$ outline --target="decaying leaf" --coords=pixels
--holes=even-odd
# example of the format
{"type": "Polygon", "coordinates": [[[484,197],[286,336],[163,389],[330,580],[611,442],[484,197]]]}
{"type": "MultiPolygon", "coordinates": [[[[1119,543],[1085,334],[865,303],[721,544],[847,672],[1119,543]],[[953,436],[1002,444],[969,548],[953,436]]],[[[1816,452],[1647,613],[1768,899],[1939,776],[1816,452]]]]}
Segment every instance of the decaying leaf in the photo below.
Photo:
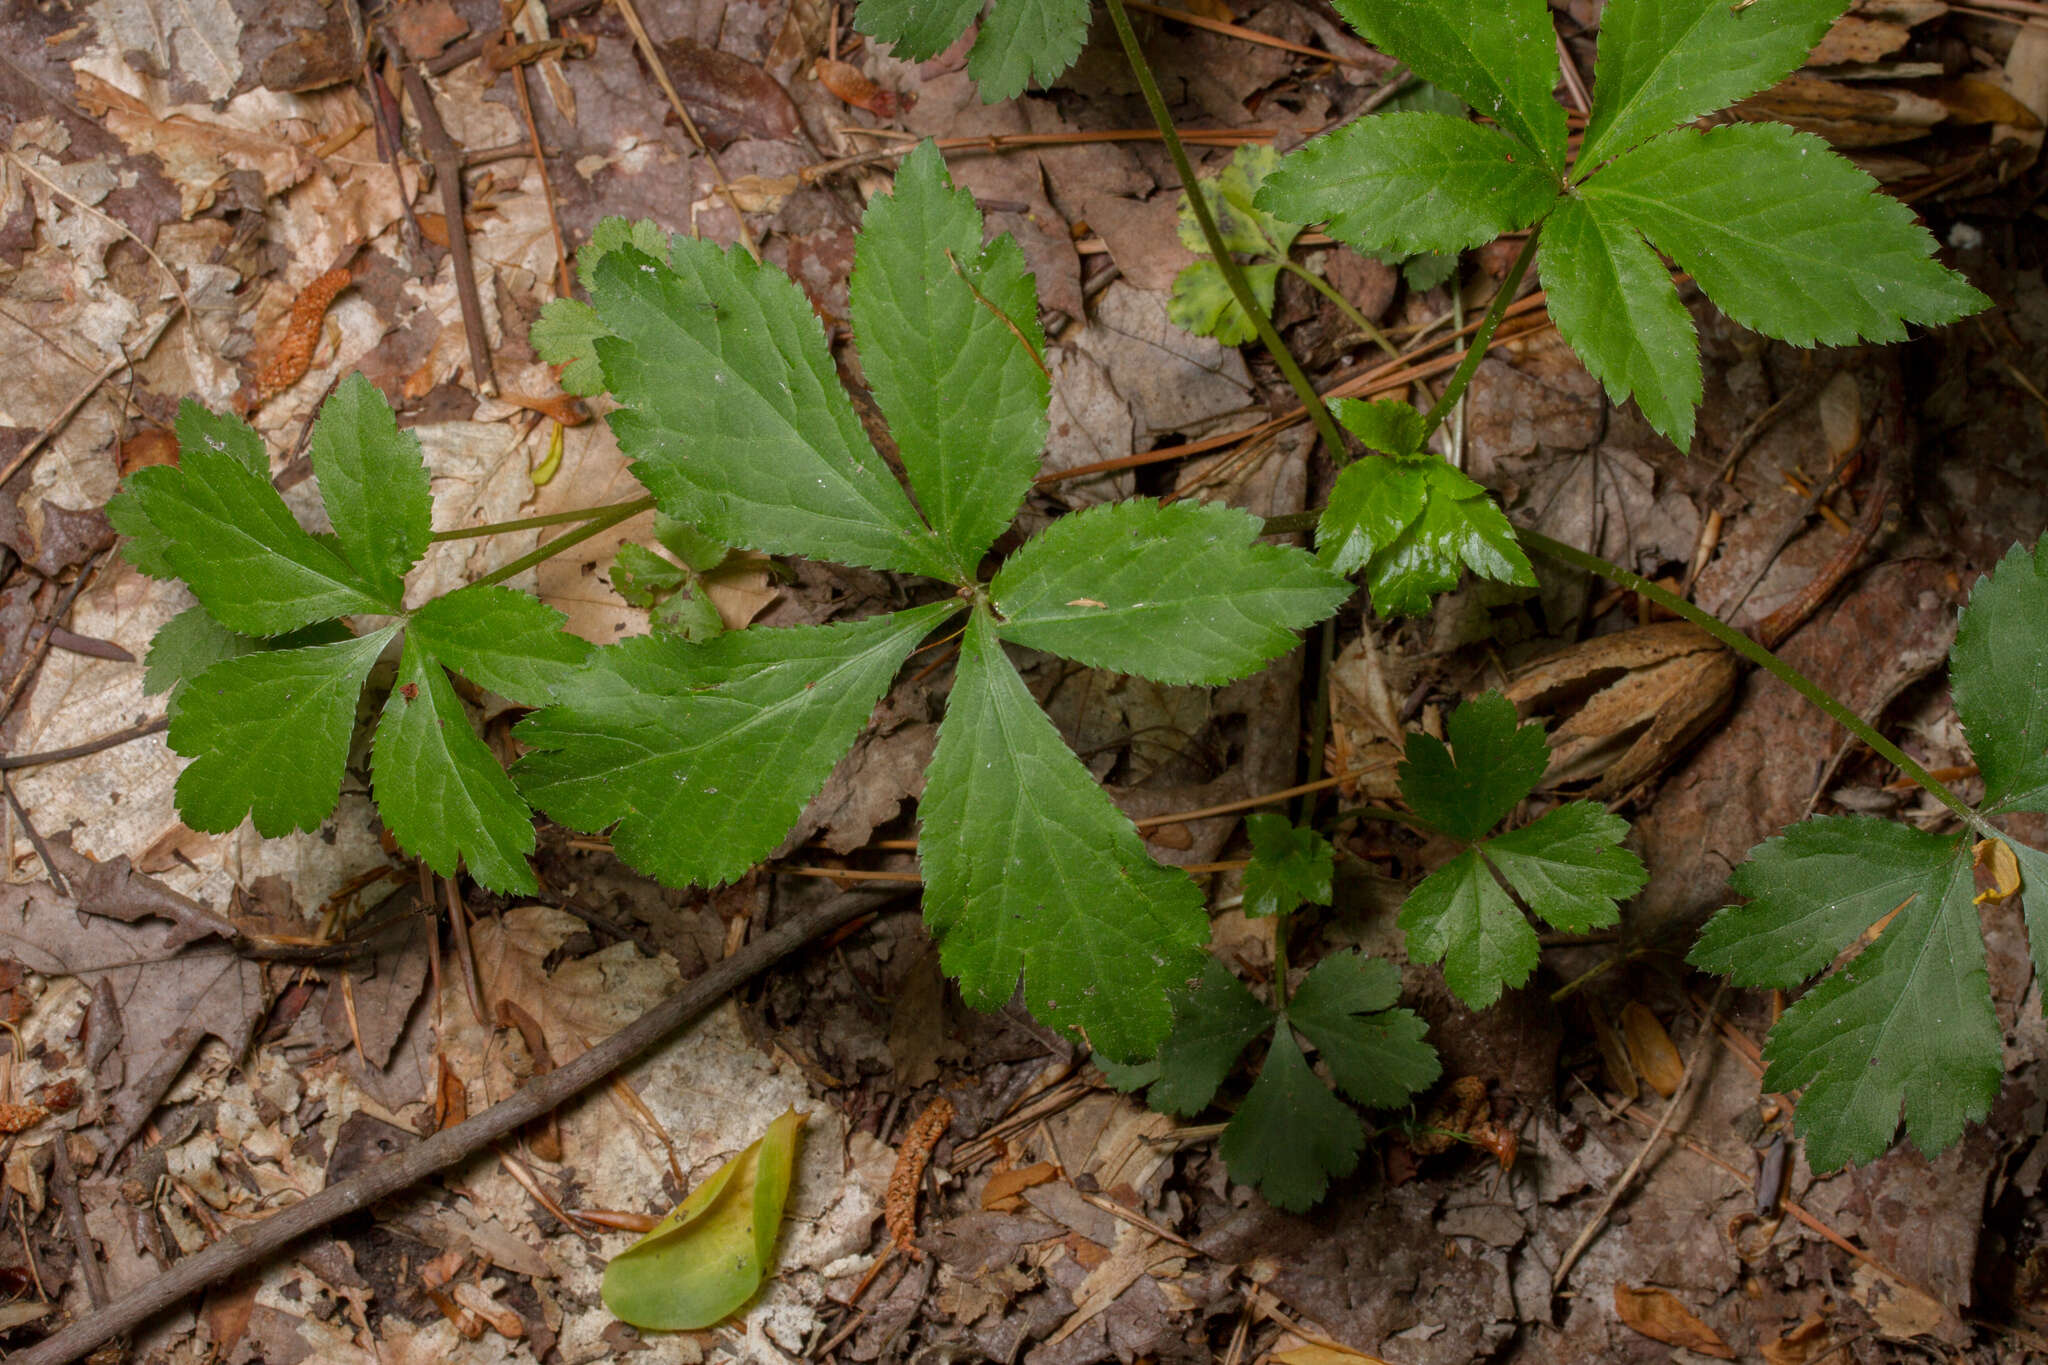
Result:
{"type": "Polygon", "coordinates": [[[608,1264],[602,1282],[602,1300],[617,1317],[637,1327],[660,1330],[692,1330],[708,1327],[740,1308],[756,1292],[768,1271],[789,1187],[797,1140],[805,1115],[793,1108],[773,1122],[766,1133],[698,1186],[661,1224],[608,1264]]]}
{"type": "Polygon", "coordinates": [[[1643,1003],[1631,1001],[1624,1009],[1620,1020],[1627,1048],[1636,1070],[1659,1094],[1667,1098],[1676,1093],[1684,1074],[1683,1062],[1669,1035],[1655,1015],[1643,1003]]]}
{"type": "Polygon", "coordinates": [[[1621,1322],[1633,1330],[1658,1341],[1719,1359],[1734,1359],[1735,1353],[1720,1335],[1696,1316],[1679,1300],[1667,1290],[1654,1286],[1638,1288],[1617,1282],[1613,1292],[1615,1311],[1621,1322]]]}

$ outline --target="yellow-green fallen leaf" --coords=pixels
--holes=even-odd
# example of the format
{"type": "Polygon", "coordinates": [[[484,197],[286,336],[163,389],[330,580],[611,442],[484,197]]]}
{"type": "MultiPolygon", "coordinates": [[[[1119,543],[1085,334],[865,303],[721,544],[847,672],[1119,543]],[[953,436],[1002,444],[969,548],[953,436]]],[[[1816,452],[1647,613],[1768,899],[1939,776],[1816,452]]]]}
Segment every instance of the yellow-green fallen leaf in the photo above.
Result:
{"type": "Polygon", "coordinates": [[[601,1285],[606,1306],[621,1320],[647,1330],[690,1330],[708,1327],[740,1308],[755,1292],[768,1271],[789,1187],[798,1133],[806,1116],[792,1108],[774,1121],[763,1136],[704,1181],[659,1225],[608,1264],[601,1285]]]}

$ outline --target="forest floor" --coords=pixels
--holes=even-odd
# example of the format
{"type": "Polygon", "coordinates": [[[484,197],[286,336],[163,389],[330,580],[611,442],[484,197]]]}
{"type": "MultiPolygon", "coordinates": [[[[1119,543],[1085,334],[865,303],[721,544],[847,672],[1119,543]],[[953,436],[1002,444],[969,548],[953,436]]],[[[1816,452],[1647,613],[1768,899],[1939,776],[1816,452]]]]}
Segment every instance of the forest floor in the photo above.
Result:
{"type": "MultiPolygon", "coordinates": [[[[1627,772],[1613,798],[1653,879],[1613,934],[1548,939],[1537,977],[1482,1014],[1458,1006],[1434,968],[1403,967],[1446,1072],[1427,1126],[1497,1137],[1431,1151],[1387,1135],[1312,1214],[1283,1215],[1227,1176],[1211,1127],[1149,1112],[1022,1012],[965,1009],[920,924],[908,839],[949,673],[905,674],[775,861],[719,892],[664,890],[617,862],[605,841],[541,827],[541,896],[515,902],[426,880],[380,836],[361,761],[321,831],[280,840],[186,829],[143,660],[154,631],[190,599],[124,563],[102,510],[124,473],[172,458],[178,401],[228,408],[282,352],[310,348],[305,373],[254,407],[288,501],[311,512],[307,423],[341,375],[367,373],[425,445],[441,529],[613,502],[638,493],[607,428],[533,354],[527,330],[600,216],[645,217],[728,244],[746,236],[799,282],[843,342],[855,224],[913,138],[939,136],[953,175],[1027,254],[1045,311],[1054,408],[1045,472],[1024,525],[1116,496],[1201,493],[1272,515],[1318,504],[1330,473],[1271,365],[1170,325],[1179,186],[1114,45],[1097,41],[1051,89],[984,107],[957,51],[918,66],[885,56],[824,0],[652,0],[518,5],[515,53],[494,0],[399,0],[387,6],[45,0],[0,11],[0,671],[9,882],[0,891],[0,1129],[0,1347],[21,1348],[233,1232],[495,1102],[586,1049],[773,924],[850,886],[901,890],[549,1119],[159,1315],[127,1342],[131,1359],[176,1362],[750,1360],[1385,1362],[2048,1359],[2048,1030],[2016,908],[1986,908],[1990,979],[2007,1040],[2008,1083],[1990,1118],[1933,1161],[1904,1146],[1871,1165],[1816,1178],[1756,1062],[1777,1001],[1688,973],[1682,955],[1749,848],[1815,809],[1936,823],[1944,814],[1770,678],[1712,679],[1644,645],[1645,603],[1548,563],[1537,595],[1463,589],[1416,621],[1341,614],[1327,670],[1301,654],[1226,689],[1165,687],[1038,659],[1025,676],[1162,861],[1205,868],[1218,952],[1255,980],[1274,967],[1268,931],[1240,910],[1241,815],[1301,781],[1309,715],[1328,697],[1328,761],[1347,804],[1386,802],[1402,735],[1569,646],[1582,689],[1633,707],[1619,744],[1552,770],[1558,790],[1627,772]],[[658,1216],[790,1106],[809,1111],[775,1277],[743,1314],[707,1332],[641,1334],[613,1320],[597,1294],[620,1214],[658,1216]],[[915,1244],[846,1304],[890,1241],[882,1211],[904,1133],[941,1096],[955,1109],[932,1154],[915,1244]],[[424,63],[465,193],[452,222],[395,61],[424,63]],[[242,957],[205,927],[207,910],[252,935],[358,945],[312,965],[242,957]],[[626,22],[636,12],[717,163],[693,144],[626,22]],[[1673,1049],[1689,1079],[1640,1173],[1624,1176],[1666,1109],[1673,1049]],[[476,263],[471,325],[449,245],[459,234],[476,263]]],[[[1455,426],[1455,455],[1523,524],[1670,583],[1745,628],[1809,594],[1812,614],[1783,652],[1933,769],[1969,762],[1943,677],[1958,610],[1980,573],[2048,528],[2048,294],[2040,151],[2048,101],[2048,4],[1863,0],[1804,71],[1742,110],[1820,132],[1916,208],[1994,310],[1901,347],[1803,352],[1759,340],[1693,299],[1707,375],[1698,439],[1682,454],[1605,394],[1531,308],[1483,364],[1455,426]],[[1875,488],[1828,478],[1856,450],[1864,469],[1907,470],[1902,516],[1853,561],[1842,552],[1875,488]]],[[[1356,112],[1396,73],[1316,0],[1192,0],[1198,23],[1141,13],[1145,44],[1211,172],[1242,142],[1289,147],[1356,112]]],[[[1321,296],[1282,276],[1277,321],[1318,382],[1412,394],[1495,290],[1515,245],[1473,253],[1437,281],[1309,236],[1298,252],[1403,352],[1388,362],[1321,296]]],[[[1405,963],[1392,909],[1446,851],[1389,825],[1342,830],[1335,904],[1298,931],[1295,964],[1353,944],[1405,963]]],[[[886,575],[753,557],[721,572],[711,596],[729,625],[847,620],[893,598],[886,575]]],[[[652,537],[643,516],[520,579],[600,643],[649,628],[608,579],[618,544],[652,537]]],[[[418,581],[444,591],[534,547],[536,532],[437,545],[418,581]]],[[[1556,0],[1569,105],[1592,72],[1598,0],[1556,0]]]]}

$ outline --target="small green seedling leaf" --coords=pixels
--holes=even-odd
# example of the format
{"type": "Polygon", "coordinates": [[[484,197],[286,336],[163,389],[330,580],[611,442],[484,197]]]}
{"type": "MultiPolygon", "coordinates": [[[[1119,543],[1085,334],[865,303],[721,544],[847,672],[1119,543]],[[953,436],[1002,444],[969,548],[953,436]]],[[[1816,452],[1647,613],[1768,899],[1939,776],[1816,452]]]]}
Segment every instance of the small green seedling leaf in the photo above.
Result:
{"type": "MultiPolygon", "coordinates": [[[[1224,346],[1243,346],[1258,336],[1256,327],[1230,289],[1220,264],[1208,257],[1189,263],[1176,276],[1168,304],[1168,318],[1174,325],[1197,335],[1211,336],[1224,346]]],[[[1258,305],[1270,316],[1276,295],[1280,266],[1273,263],[1255,263],[1241,267],[1247,283],[1258,305]]]]}
{"type": "Polygon", "coordinates": [[[1095,506],[1061,518],[1003,564],[990,587],[1004,639],[1099,667],[1171,683],[1218,683],[1246,675],[1296,645],[1300,629],[1327,616],[1349,595],[1349,585],[1297,548],[1260,544],[1261,521],[1238,508],[1189,500],[1163,505],[1142,499],[1095,506]]]}
{"type": "Polygon", "coordinates": [[[959,606],[945,602],[849,624],[736,631],[697,645],[657,636],[638,637],[596,651],[554,703],[522,721],[515,732],[531,751],[514,770],[526,799],[566,826],[591,833],[614,827],[614,846],[630,864],[673,885],[716,884],[736,878],[771,852],[856,738],[913,647],[959,606]]]}
{"type": "Polygon", "coordinates": [[[1504,988],[1521,986],[1535,969],[1539,955],[1539,940],[1519,908],[1497,882],[1476,847],[1464,851],[1425,878],[1407,897],[1397,921],[1407,936],[1409,957],[1418,962],[1442,962],[1446,982],[1460,999],[1476,1010],[1497,1002],[1504,988]]]}
{"type": "Polygon", "coordinates": [[[1198,984],[1179,1005],[1170,1038],[1161,1046],[1157,1060],[1158,1074],[1146,1099],[1154,1109],[1177,1115],[1193,1115],[1208,1107],[1246,1047],[1273,1029],[1274,1015],[1229,969],[1211,955],[1198,984]]]}
{"type": "Polygon", "coordinates": [[[654,518],[653,531],[658,542],[693,572],[703,574],[720,567],[730,554],[730,548],[706,535],[690,524],[657,512],[654,518]]]}
{"type": "Polygon", "coordinates": [[[754,1295],[772,1268],[774,1249],[790,1186],[796,1149],[805,1115],[792,1109],[771,1123],[767,1133],[699,1185],[666,1219],[607,1265],[600,1289],[606,1307],[621,1320],[645,1330],[684,1331],[708,1328],[738,1310],[754,1295]]]}
{"type": "Polygon", "coordinates": [[[1366,1132],[1357,1112],[1337,1098],[1310,1068],[1290,1027],[1282,1026],[1277,1029],[1256,1081],[1222,1137],[1218,1148],[1234,1178],[1255,1186],[1278,1209],[1304,1211],[1323,1197],[1331,1179],[1349,1175],[1356,1167],[1366,1132]]]}
{"type": "Polygon", "coordinates": [[[1550,753],[1541,724],[1520,725],[1513,703],[1498,693],[1489,692],[1456,708],[1446,725],[1450,745],[1422,733],[1409,733],[1398,775],[1402,795],[1416,815],[1436,829],[1468,843],[1481,837],[1507,816],[1544,775],[1550,753]]]}
{"type": "Polygon", "coordinates": [[[1648,880],[1642,861],[1620,845],[1629,828],[1627,821],[1592,802],[1582,801],[1560,806],[1526,826],[1494,836],[1482,846],[1483,855],[1531,909],[1559,930],[1581,933],[1614,924],[1619,920],[1619,903],[1634,895],[1648,880]]]}
{"type": "MultiPolygon", "coordinates": [[[[1331,405],[1333,413],[1345,427],[1371,450],[1392,456],[1411,456],[1423,453],[1428,431],[1427,417],[1411,404],[1397,400],[1372,400],[1340,399],[1331,405]]],[[[1419,499],[1412,514],[1395,529],[1394,534],[1421,512],[1419,499]]]]}
{"type": "Polygon", "coordinates": [[[567,393],[588,397],[604,392],[605,385],[602,369],[596,355],[595,341],[609,334],[592,305],[576,299],[558,298],[545,302],[529,333],[530,343],[542,362],[559,367],[558,382],[567,393]]]}
{"type": "Polygon", "coordinates": [[[970,1004],[986,1010],[1006,1002],[1021,981],[1033,1016],[1055,1028],[1084,1030],[1092,1048],[1118,1062],[1150,1056],[1170,1032],[1173,995],[1202,973],[1208,925],[1201,891],[1186,874],[1153,862],[1140,835],[1069,749],[1004,654],[993,618],[977,607],[969,624],[919,812],[926,920],[941,941],[942,961],[970,1004]]]}
{"type": "Polygon", "coordinates": [[[1985,807],[1990,810],[2048,811],[2048,538],[2031,553],[2018,545],[2008,552],[1992,575],[1978,583],[1961,618],[1951,657],[1953,699],[1985,783],[1985,807]]]}
{"type": "Polygon", "coordinates": [[[626,542],[621,545],[608,576],[613,589],[629,606],[649,608],[690,581],[690,572],[636,543],[626,542]]]}
{"type": "Polygon", "coordinates": [[[1426,1039],[1428,1024],[1411,1010],[1395,1008],[1400,992],[1400,971],[1393,963],[1352,950],[1329,954],[1315,965],[1295,990],[1287,1005],[1288,1020],[1312,1043],[1340,1089],[1354,1101],[1371,1108],[1392,1108],[1408,1103],[1409,1097],[1435,1083],[1441,1072],[1441,1063],[1426,1039]]]}
{"type": "Polygon", "coordinates": [[[1426,612],[1435,594],[1455,588],[1466,570],[1503,582],[1534,586],[1534,571],[1515,538],[1513,528],[1485,488],[1432,454],[1362,459],[1342,469],[1317,528],[1318,557],[1333,571],[1347,574],[1363,568],[1374,609],[1385,616],[1426,612]]]}
{"type": "Polygon", "coordinates": [[[1269,812],[1250,815],[1245,822],[1254,853],[1243,879],[1243,909],[1246,916],[1257,917],[1289,912],[1304,902],[1327,905],[1331,900],[1335,853],[1329,841],[1313,829],[1296,826],[1283,815],[1269,812]]]}

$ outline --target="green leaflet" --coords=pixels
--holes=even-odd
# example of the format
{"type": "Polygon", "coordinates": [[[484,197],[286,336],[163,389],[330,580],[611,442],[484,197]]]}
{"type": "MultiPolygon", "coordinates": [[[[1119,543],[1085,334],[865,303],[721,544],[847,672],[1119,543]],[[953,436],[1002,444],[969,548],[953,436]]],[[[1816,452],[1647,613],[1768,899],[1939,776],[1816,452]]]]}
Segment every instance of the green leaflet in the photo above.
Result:
{"type": "MultiPolygon", "coordinates": [[[[1168,305],[1168,319],[1175,325],[1198,335],[1211,336],[1224,346],[1242,346],[1257,337],[1256,327],[1230,289],[1221,267],[1212,257],[1190,262],[1176,275],[1168,305]]],[[[1261,309],[1271,315],[1281,266],[1277,263],[1247,264],[1242,269],[1252,294],[1261,309]]]]}
{"type": "MultiPolygon", "coordinates": [[[[1342,424],[1372,450],[1395,456],[1415,455],[1423,452],[1428,433],[1425,415],[1408,403],[1396,400],[1365,401],[1347,398],[1334,401],[1332,410],[1342,424]]],[[[1419,500],[1414,511],[1400,521],[1402,527],[1421,511],[1419,500]]]]}
{"type": "Polygon", "coordinates": [[[1426,1041],[1427,1024],[1410,1010],[1394,1008],[1400,993],[1400,970],[1390,962],[1351,950],[1327,955],[1303,978],[1287,1004],[1287,1018],[1315,1047],[1340,1089],[1356,1102],[1374,1108],[1393,1108],[1407,1103],[1410,1096],[1432,1085],[1441,1073],[1441,1062],[1426,1041]]]}
{"type": "Polygon", "coordinates": [[[1044,347],[1033,281],[1016,241],[1005,234],[983,248],[983,222],[970,194],[953,189],[935,145],[927,142],[904,161],[892,192],[872,199],[863,220],[850,286],[851,312],[866,377],[889,425],[919,504],[949,550],[956,580],[972,580],[982,555],[1011,522],[1031,482],[1046,435],[1049,381],[1038,354],[1044,347]]]}
{"type": "Polygon", "coordinates": [[[1519,725],[1513,704],[1496,692],[1466,702],[1453,711],[1446,726],[1450,746],[1426,734],[1409,733],[1399,774],[1401,791],[1414,813],[1434,828],[1466,842],[1479,838],[1505,818],[1542,778],[1550,757],[1541,724],[1519,725]]]}
{"type": "Polygon", "coordinates": [[[2013,546],[1992,575],[1977,584],[1961,617],[1951,656],[1953,700],[1985,782],[1985,808],[2003,810],[2048,810],[2048,538],[2031,552],[2013,546]]]}
{"type": "MultiPolygon", "coordinates": [[[[1255,201],[1264,182],[1281,163],[1281,157],[1268,146],[1248,143],[1236,149],[1222,171],[1214,177],[1197,181],[1197,189],[1206,201],[1226,250],[1259,258],[1285,258],[1308,220],[1292,221],[1268,211],[1255,201]]],[[[1185,189],[1181,195],[1177,226],[1178,239],[1190,250],[1206,254],[1208,245],[1185,189]]]]}
{"type": "Polygon", "coordinates": [[[855,13],[855,27],[862,33],[892,45],[895,56],[914,62],[928,61],[953,43],[982,12],[983,0],[860,0],[855,13]]]}
{"type": "Polygon", "coordinates": [[[595,269],[594,303],[610,334],[594,343],[610,391],[624,405],[608,419],[635,471],[666,511],[724,544],[950,578],[953,565],[871,445],[836,374],[816,313],[788,276],[709,243],[679,238],[672,246],[674,269],[626,245],[606,255],[595,269]]]}
{"type": "Polygon", "coordinates": [[[443,668],[425,649],[416,631],[405,639],[396,680],[375,735],[371,762],[378,812],[398,842],[443,877],[456,875],[458,861],[466,861],[477,882],[500,891],[531,895],[539,886],[525,859],[537,842],[529,811],[495,756],[477,735],[443,668]]]}
{"type": "Polygon", "coordinates": [[[193,759],[177,780],[176,797],[181,819],[195,830],[226,833],[251,816],[258,832],[267,837],[316,828],[333,810],[345,766],[360,692],[379,655],[397,632],[396,626],[342,642],[246,654],[213,665],[184,686],[167,737],[172,750],[193,759]]]}
{"type": "Polygon", "coordinates": [[[1504,987],[1517,987],[1526,982],[1538,962],[1539,940],[1516,905],[1495,880],[1476,849],[1468,849],[1432,873],[1409,894],[1398,917],[1412,961],[1442,962],[1446,982],[1461,1001],[1476,1009],[1496,1003],[1504,987]]]}
{"type": "Polygon", "coordinates": [[[1086,40],[1090,14],[1088,0],[993,0],[969,57],[968,69],[985,103],[994,103],[1019,96],[1030,82],[1047,85],[1075,62],[1086,40]]]}
{"type": "Polygon", "coordinates": [[[595,350],[596,339],[609,334],[593,308],[579,299],[557,298],[546,301],[528,336],[537,355],[546,363],[560,367],[558,381],[567,393],[589,397],[604,391],[604,377],[595,350]]]}
{"type": "Polygon", "coordinates": [[[522,721],[515,732],[531,750],[513,775],[529,801],[570,828],[595,832],[615,825],[614,846],[627,863],[674,886],[733,880],[772,851],[853,741],[913,647],[959,606],[943,602],[846,625],[738,630],[697,645],[649,635],[597,650],[556,702],[522,721]]]}
{"type": "Polygon", "coordinates": [[[1724,0],[1612,0],[1602,13],[1592,106],[1573,178],[1581,178],[1606,160],[1654,136],[1768,88],[1799,67],[1847,6],[1847,0],[1776,0],[1763,4],[1737,5],[1724,0]]]}
{"type": "Polygon", "coordinates": [[[485,688],[522,705],[539,706],[551,700],[593,651],[589,643],[562,630],[567,617],[527,594],[499,586],[471,586],[430,601],[413,614],[409,632],[440,663],[485,688]]]}
{"type": "Polygon", "coordinates": [[[942,945],[942,961],[970,1004],[987,1010],[1003,1003],[1021,979],[1032,1014],[1053,1028],[1085,1030],[1091,1047],[1117,1061],[1148,1056],[1165,1038],[1173,1020],[1169,995],[1202,973],[1207,924],[1201,892],[1185,874],[1154,863],[1139,835],[1065,744],[1005,656],[993,620],[980,608],[971,616],[920,810],[926,920],[942,945]]]}
{"type": "Polygon", "coordinates": [[[1483,844],[1484,855],[1536,914],[1560,930],[1583,933],[1618,922],[1619,903],[1643,888],[1648,876],[1640,859],[1620,846],[1629,829],[1628,822],[1588,800],[1557,807],[1525,827],[1499,834],[1483,844]]]}
{"type": "Polygon", "coordinates": [[[1529,226],[1558,200],[1559,180],[1519,144],[1497,130],[1441,113],[1388,113],[1359,119],[1313,140],[1285,160],[1258,191],[1259,206],[1302,222],[1326,221],[1330,234],[1362,251],[1375,254],[1455,253],[1529,226]]]}
{"type": "Polygon", "coordinates": [[[1289,912],[1303,903],[1328,904],[1331,900],[1335,851],[1328,840],[1311,828],[1297,827],[1282,814],[1267,812],[1247,816],[1246,829],[1255,851],[1243,879],[1243,911],[1250,918],[1289,912]]]}
{"type": "Polygon", "coordinates": [[[1402,61],[1421,79],[1455,93],[1527,146],[1551,171],[1561,175],[1566,161],[1566,120],[1552,92],[1558,78],[1555,30],[1544,0],[1338,0],[1337,7],[1344,18],[1373,44],[1402,61]]]}
{"type": "Polygon", "coordinates": [[[1426,612],[1435,594],[1455,588],[1466,570],[1504,582],[1534,586],[1534,572],[1516,540],[1512,527],[1484,488],[1433,454],[1402,457],[1375,457],[1357,461],[1342,470],[1317,528],[1316,541],[1321,562],[1339,574],[1364,569],[1374,609],[1385,616],[1426,612]]]}
{"type": "Polygon", "coordinates": [[[1634,395],[1650,423],[1682,449],[1689,447],[1703,384],[1695,329],[1662,263],[1615,204],[1589,190],[1583,196],[1565,199],[1546,222],[1538,261],[1551,313],[1559,332],[1618,404],[1634,395]]]}
{"type": "Polygon", "coordinates": [[[1624,216],[1693,277],[1720,309],[1742,325],[1800,346],[1904,339],[1908,321],[1932,325],[1949,322],[1989,306],[1988,299],[1932,258],[1936,243],[1907,206],[1880,192],[1874,178],[1831,151],[1823,139],[1776,124],[1743,124],[1702,132],[1683,130],[1657,138],[1616,160],[1582,188],[1586,200],[1624,216]]]}
{"type": "Polygon", "coordinates": [[[1296,645],[1296,631],[1329,615],[1349,593],[1348,585],[1296,548],[1258,544],[1261,522],[1240,509],[1188,500],[1168,505],[1135,500],[1088,508],[1060,519],[1005,563],[990,586],[1003,638],[1088,664],[1170,683],[1218,683],[1243,676],[1296,645]]]}
{"type": "Polygon", "coordinates": [[[431,535],[431,499],[428,474],[417,438],[410,431],[400,431],[388,402],[371,382],[359,373],[344,378],[319,409],[310,437],[310,460],[326,512],[351,564],[365,576],[383,600],[403,602],[403,578],[424,552],[431,535]]]}
{"type": "Polygon", "coordinates": [[[1211,955],[1195,988],[1187,993],[1176,1014],[1171,1035],[1158,1051],[1158,1076],[1147,1096],[1148,1105],[1162,1112],[1191,1117],[1209,1106],[1246,1047],[1274,1028],[1274,1014],[1225,966],[1211,955]]]}
{"type": "Polygon", "coordinates": [[[1322,1198],[1331,1178],[1349,1175],[1355,1168],[1366,1134],[1357,1113],[1334,1096],[1311,1070],[1290,1027],[1278,1027],[1258,1077],[1217,1147],[1235,1178],[1257,1186],[1269,1202],[1286,1211],[1304,1211],[1322,1198]]]}
{"type": "Polygon", "coordinates": [[[233,632],[215,622],[202,607],[194,606],[176,615],[159,628],[149,647],[143,691],[146,696],[170,693],[174,701],[182,687],[217,662],[264,650],[296,648],[308,644],[327,644],[351,638],[347,628],[337,623],[324,623],[290,635],[263,639],[233,632]]]}

